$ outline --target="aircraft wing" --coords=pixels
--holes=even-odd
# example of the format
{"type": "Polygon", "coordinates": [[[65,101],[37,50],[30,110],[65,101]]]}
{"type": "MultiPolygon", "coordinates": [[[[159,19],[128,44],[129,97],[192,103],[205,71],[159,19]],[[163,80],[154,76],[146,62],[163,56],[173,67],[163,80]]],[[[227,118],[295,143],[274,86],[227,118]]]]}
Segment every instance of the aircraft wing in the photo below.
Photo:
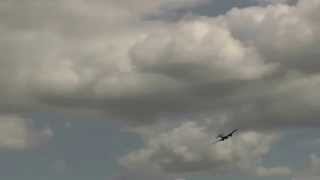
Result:
{"type": "Polygon", "coordinates": [[[235,132],[239,130],[240,129],[236,129],[234,130],[228,134],[228,137],[232,136],[235,132]]]}

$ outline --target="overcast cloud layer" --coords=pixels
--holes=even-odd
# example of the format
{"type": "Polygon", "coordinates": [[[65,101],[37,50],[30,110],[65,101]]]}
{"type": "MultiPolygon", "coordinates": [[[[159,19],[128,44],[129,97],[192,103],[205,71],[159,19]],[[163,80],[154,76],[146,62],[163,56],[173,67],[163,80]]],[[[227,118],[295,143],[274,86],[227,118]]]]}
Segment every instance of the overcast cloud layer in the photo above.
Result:
{"type": "MultiPolygon", "coordinates": [[[[271,146],[282,136],[276,131],[281,128],[319,127],[320,89],[319,57],[320,53],[320,0],[280,1],[259,1],[265,6],[256,6],[239,9],[235,8],[220,16],[209,17],[190,14],[169,20],[160,18],[165,14],[173,14],[179,11],[190,11],[194,8],[206,5],[207,0],[137,0],[133,2],[114,0],[103,1],[67,0],[46,1],[42,0],[27,1],[13,0],[1,0],[0,5],[0,101],[1,127],[14,128],[17,134],[6,133],[0,137],[0,147],[22,149],[47,140],[50,136],[50,129],[35,130],[25,123],[24,116],[34,112],[49,111],[64,113],[97,115],[109,119],[115,119],[127,122],[131,126],[130,130],[141,135],[145,143],[144,147],[118,160],[129,172],[142,171],[147,167],[161,174],[178,175],[203,173],[208,174],[221,174],[231,172],[261,176],[290,175],[292,170],[282,165],[267,168],[261,165],[261,160],[270,150],[271,146]],[[242,133],[235,139],[217,146],[208,143],[217,132],[235,127],[241,128],[242,133]]],[[[317,156],[313,156],[312,163],[318,162],[317,156]]]]}

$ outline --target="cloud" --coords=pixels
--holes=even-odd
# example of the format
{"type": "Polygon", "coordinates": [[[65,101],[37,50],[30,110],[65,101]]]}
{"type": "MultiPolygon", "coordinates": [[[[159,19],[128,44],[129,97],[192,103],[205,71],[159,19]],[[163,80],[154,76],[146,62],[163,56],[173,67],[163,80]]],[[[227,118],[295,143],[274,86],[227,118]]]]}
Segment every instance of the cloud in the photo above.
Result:
{"type": "Polygon", "coordinates": [[[34,128],[31,126],[31,122],[28,120],[15,115],[1,115],[0,118],[0,148],[3,149],[22,150],[35,147],[43,143],[46,143],[52,135],[52,131],[49,129],[38,129],[34,128]]]}
{"type": "MultiPolygon", "coordinates": [[[[284,4],[265,7],[251,7],[243,9],[233,9],[225,15],[217,17],[190,17],[173,23],[144,21],[142,12],[150,10],[172,2],[144,3],[145,7],[135,7],[137,11],[132,12],[123,3],[106,2],[108,8],[112,8],[139,14],[137,20],[127,19],[122,22],[109,22],[101,8],[106,7],[96,1],[90,3],[71,1],[47,4],[41,2],[21,5],[11,1],[3,5],[18,9],[22,6],[28,6],[19,14],[25,21],[25,25],[16,19],[3,19],[1,51],[4,57],[2,61],[1,96],[2,102],[0,108],[2,112],[23,111],[32,111],[50,108],[78,110],[87,109],[103,112],[107,116],[136,121],[152,121],[163,118],[172,118],[178,114],[189,113],[195,116],[211,113],[212,109],[228,114],[232,122],[240,122],[249,120],[255,124],[264,124],[259,119],[277,119],[269,123],[271,128],[280,124],[295,125],[297,121],[307,126],[316,122],[310,120],[299,121],[308,117],[309,112],[317,107],[316,97],[311,95],[317,93],[317,58],[319,33],[317,23],[314,19],[318,6],[317,1],[299,1],[296,6],[289,6],[284,4]],[[61,19],[49,14],[52,10],[60,10],[61,19]],[[308,93],[298,92],[299,88],[312,86],[308,93]],[[37,7],[47,8],[47,14],[37,7]],[[303,103],[291,103],[301,101],[304,96],[303,103]],[[296,112],[297,116],[287,112],[296,112]],[[42,17],[37,22],[35,17],[42,17]],[[72,17],[69,12],[75,13],[72,17]],[[295,120],[289,121],[293,116],[295,120]],[[98,23],[105,19],[104,23],[98,23]]],[[[15,12],[13,8],[8,13],[15,12]]]]}
{"type": "Polygon", "coordinates": [[[244,10],[239,10],[235,9],[228,13],[226,21],[229,25],[233,35],[238,38],[243,42],[253,44],[263,56],[266,60],[280,63],[282,67],[281,69],[288,70],[288,69],[305,72],[311,72],[314,70],[310,64],[316,65],[315,59],[317,52],[316,50],[318,45],[317,39],[319,39],[318,26],[308,14],[314,14],[318,10],[317,1],[299,1],[296,6],[280,5],[269,6],[265,8],[259,7],[248,8],[244,10]],[[309,63],[300,60],[306,58],[309,63]]]}
{"type": "Polygon", "coordinates": [[[281,3],[279,4],[286,4],[293,5],[297,3],[299,1],[297,0],[256,0],[257,2],[263,5],[277,4],[281,3]]]}
{"type": "Polygon", "coordinates": [[[170,29],[166,29],[162,32],[148,34],[141,42],[137,42],[132,48],[131,55],[133,63],[141,72],[156,73],[176,79],[181,80],[203,82],[211,82],[237,80],[250,80],[260,78],[271,70],[273,65],[265,64],[262,58],[250,46],[246,46],[236,39],[234,39],[228,29],[217,23],[208,19],[198,19],[193,22],[182,22],[170,29]]]}
{"type": "Polygon", "coordinates": [[[288,175],[292,174],[292,170],[289,168],[284,166],[282,167],[271,167],[273,168],[258,167],[256,170],[256,175],[264,177],[269,176],[290,176],[288,175]]]}
{"type": "Polygon", "coordinates": [[[68,165],[66,161],[64,160],[59,159],[61,160],[55,160],[53,163],[53,165],[52,169],[53,169],[55,173],[60,174],[61,174],[65,173],[68,168],[68,165]]]}
{"type": "Polygon", "coordinates": [[[311,154],[309,157],[309,158],[305,165],[304,169],[296,174],[295,177],[292,178],[292,180],[298,180],[302,179],[311,180],[319,178],[320,176],[319,172],[320,168],[320,160],[319,156],[315,154],[311,154]]]}
{"type": "Polygon", "coordinates": [[[151,171],[145,171],[141,169],[136,169],[132,170],[123,170],[120,175],[117,175],[113,177],[107,179],[114,180],[137,180],[146,179],[163,180],[170,180],[175,179],[174,177],[167,175],[166,175],[162,173],[151,171]]]}
{"type": "Polygon", "coordinates": [[[319,179],[319,176],[312,176],[310,177],[295,177],[291,179],[293,180],[315,180],[319,179]]]}
{"type": "Polygon", "coordinates": [[[210,144],[211,140],[214,139],[215,134],[208,133],[211,131],[204,126],[200,126],[195,122],[184,122],[180,126],[151,135],[144,132],[145,147],[139,150],[132,152],[120,160],[120,164],[129,169],[140,167],[155,169],[171,174],[196,174],[200,173],[211,174],[237,173],[261,176],[276,176],[289,175],[292,171],[286,167],[277,167],[267,168],[257,163],[268,153],[271,147],[279,137],[277,134],[264,134],[252,131],[243,132],[232,139],[216,144],[210,144]]]}
{"type": "Polygon", "coordinates": [[[309,168],[308,169],[312,174],[316,175],[320,175],[319,173],[320,165],[320,158],[315,154],[311,154],[310,157],[310,164],[308,166],[309,168]]]}
{"type": "Polygon", "coordinates": [[[121,161],[127,166],[131,164],[147,164],[171,173],[188,172],[206,172],[210,169],[215,169],[214,174],[232,170],[262,176],[273,174],[289,174],[290,170],[284,167],[274,167],[268,168],[258,165],[259,160],[268,152],[275,140],[273,132],[276,128],[307,127],[319,127],[319,112],[320,100],[318,94],[320,86],[319,71],[319,53],[320,25],[318,20],[320,4],[318,0],[300,0],[296,4],[272,3],[267,6],[256,6],[239,9],[235,8],[225,14],[214,17],[202,17],[190,15],[170,21],[162,20],[160,15],[185,9],[190,9],[208,1],[183,0],[175,1],[171,0],[155,1],[138,0],[133,3],[126,1],[80,1],[70,0],[21,2],[16,0],[0,2],[0,11],[7,15],[1,16],[0,37],[0,113],[14,114],[13,125],[6,121],[2,127],[11,126],[20,130],[15,140],[3,142],[17,142],[16,147],[25,147],[29,144],[29,137],[38,137],[38,131],[33,128],[26,128],[22,120],[14,120],[22,114],[43,111],[57,111],[61,113],[87,114],[89,112],[107,119],[120,119],[137,126],[154,125],[153,132],[138,132],[145,140],[145,147],[130,154],[121,161]],[[232,140],[222,144],[223,149],[204,144],[210,139],[206,127],[216,132],[229,127],[240,127],[243,131],[236,142],[232,140]],[[163,127],[157,123],[164,120],[171,122],[163,127]],[[153,15],[158,17],[154,19],[147,19],[153,15]],[[191,134],[185,136],[185,130],[191,134]]]}
{"type": "MultiPolygon", "coordinates": [[[[194,1],[170,1],[140,2],[144,6],[127,6],[126,2],[70,1],[59,1],[52,3],[36,2],[32,3],[2,2],[2,6],[8,14],[21,9],[17,15],[3,19],[0,50],[3,55],[0,84],[2,88],[0,95],[1,100],[0,108],[1,112],[28,112],[46,110],[82,111],[86,109],[103,113],[107,117],[139,122],[151,122],[157,119],[174,117],[184,113],[189,113],[195,116],[212,113],[212,110],[229,114],[230,121],[238,123],[243,121],[262,122],[257,119],[278,119],[270,122],[270,128],[283,124],[287,126],[294,125],[296,121],[289,121],[293,111],[300,115],[294,119],[305,119],[318,106],[317,97],[308,97],[316,92],[317,84],[317,62],[319,32],[317,22],[314,17],[318,14],[319,4],[315,1],[300,1],[294,6],[282,4],[265,7],[250,7],[242,9],[234,9],[224,15],[217,17],[187,17],[176,22],[147,21],[143,19],[148,12],[162,11],[163,6],[182,8],[199,5],[194,1]],[[309,94],[301,91],[298,95],[295,90],[313,84],[309,94]],[[108,18],[108,13],[115,16],[121,15],[129,14],[122,19],[108,18]],[[304,104],[292,104],[299,101],[304,97],[304,104]],[[58,17],[51,14],[53,12],[60,12],[58,17]],[[105,12],[105,8],[114,10],[105,12]],[[277,107],[283,106],[282,111],[277,107]]],[[[315,122],[311,120],[297,121],[308,126],[315,122]]]]}

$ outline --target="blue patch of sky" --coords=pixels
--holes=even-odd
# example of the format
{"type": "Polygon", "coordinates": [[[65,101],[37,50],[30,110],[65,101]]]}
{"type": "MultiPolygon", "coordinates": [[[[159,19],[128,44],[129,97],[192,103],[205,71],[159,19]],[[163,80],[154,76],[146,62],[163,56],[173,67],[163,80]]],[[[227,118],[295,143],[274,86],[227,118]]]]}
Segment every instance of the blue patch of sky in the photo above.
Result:
{"type": "Polygon", "coordinates": [[[92,119],[70,118],[66,119],[62,116],[51,113],[38,113],[33,115],[34,126],[37,128],[51,128],[54,133],[54,135],[46,146],[41,148],[21,151],[4,150],[0,151],[0,176],[9,180],[42,179],[52,180],[61,179],[61,180],[84,179],[104,180],[108,177],[113,176],[118,173],[119,166],[117,162],[118,158],[124,155],[133,149],[140,147],[142,143],[138,136],[121,131],[122,125],[117,122],[99,119],[92,119]]]}
{"type": "Polygon", "coordinates": [[[197,7],[192,10],[194,14],[206,16],[215,16],[223,14],[225,14],[225,13],[233,8],[243,8],[251,6],[257,5],[257,1],[251,0],[223,0],[225,1],[217,0],[209,0],[209,3],[202,6],[197,7]]]}
{"type": "Polygon", "coordinates": [[[208,3],[203,3],[205,4],[196,7],[190,8],[186,8],[163,11],[161,11],[165,13],[155,14],[151,14],[145,17],[145,20],[151,20],[149,21],[157,20],[174,21],[178,20],[183,17],[190,15],[190,14],[196,16],[205,16],[212,17],[224,14],[233,8],[243,8],[258,5],[257,1],[253,0],[208,0],[208,3]]]}

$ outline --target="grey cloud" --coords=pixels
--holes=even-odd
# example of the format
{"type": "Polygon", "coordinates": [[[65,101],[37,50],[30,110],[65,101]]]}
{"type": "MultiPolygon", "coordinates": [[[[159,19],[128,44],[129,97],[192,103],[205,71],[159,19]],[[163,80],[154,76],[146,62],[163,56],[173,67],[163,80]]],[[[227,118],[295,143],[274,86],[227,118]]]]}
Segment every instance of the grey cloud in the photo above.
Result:
{"type": "Polygon", "coordinates": [[[108,180],[138,180],[145,179],[162,180],[174,180],[174,178],[170,176],[166,175],[162,174],[164,173],[153,172],[149,172],[134,170],[136,171],[124,171],[119,175],[113,176],[115,177],[108,178],[108,180]]]}
{"type": "MultiPolygon", "coordinates": [[[[201,114],[216,109],[227,112],[234,109],[229,105],[236,106],[244,103],[254,106],[253,110],[259,109],[262,103],[271,108],[278,103],[278,99],[282,102],[292,99],[273,91],[283,84],[287,83],[283,75],[291,71],[298,71],[315,74],[317,70],[317,64],[307,65],[317,60],[309,52],[317,53],[317,35],[315,21],[307,15],[316,11],[318,6],[315,1],[301,1],[295,6],[277,5],[266,7],[250,7],[245,9],[233,10],[225,16],[214,18],[194,18],[190,20],[183,20],[177,23],[156,23],[149,25],[141,20],[142,27],[126,24],[127,29],[120,25],[111,27],[120,28],[119,33],[114,31],[95,34],[94,30],[84,33],[91,35],[83,39],[64,39],[64,34],[60,31],[50,27],[55,24],[41,26],[49,28],[45,31],[32,25],[33,30],[15,27],[22,30],[10,32],[3,28],[3,42],[2,49],[4,56],[4,77],[14,77],[10,81],[6,78],[2,78],[1,82],[5,87],[2,98],[12,101],[10,109],[24,109],[32,111],[32,107],[58,107],[85,108],[99,110],[111,116],[128,119],[151,121],[167,115],[173,117],[182,113],[201,114]],[[272,86],[266,95],[250,96],[250,87],[261,90],[270,84],[272,86]],[[305,61],[300,61],[301,58],[291,59],[291,56],[298,57],[305,57],[305,61]],[[249,91],[244,97],[242,91],[249,91]],[[236,96],[235,100],[228,98],[236,96]]],[[[30,9],[40,6],[61,10],[73,4],[72,9],[60,14],[70,18],[70,12],[75,14],[72,18],[78,19],[88,11],[92,11],[93,15],[84,17],[91,20],[104,19],[103,12],[99,10],[98,2],[93,2],[87,6],[71,1],[64,1],[53,5],[44,3],[26,4],[30,9]]],[[[259,112],[255,114],[249,112],[243,116],[267,116],[271,114],[267,112],[259,112]]],[[[114,7],[129,11],[126,7],[119,4],[110,2],[114,7]]],[[[34,22],[39,24],[50,22],[50,17],[45,18],[34,22]]],[[[68,28],[54,16],[57,27],[68,28]]],[[[18,6],[14,1],[6,5],[12,8],[18,6]]],[[[110,26],[107,20],[102,28],[108,30],[110,26]]],[[[1,108],[8,112],[8,104],[3,104],[1,108]]],[[[46,13],[35,8],[34,13],[46,13]]],[[[149,7],[159,7],[156,2],[149,7]]],[[[26,16],[26,20],[37,18],[26,16]]],[[[25,9],[20,14],[28,14],[25,9]]],[[[8,22],[16,21],[8,18],[8,22]]],[[[69,18],[59,18],[63,21],[69,18]]]]}
{"type": "Polygon", "coordinates": [[[218,145],[209,143],[215,135],[205,126],[201,126],[194,122],[186,122],[173,129],[165,130],[155,134],[144,134],[146,146],[143,149],[130,153],[119,162],[127,168],[145,167],[159,169],[167,173],[174,174],[198,174],[196,173],[213,174],[236,173],[263,176],[276,176],[289,175],[292,171],[286,167],[277,167],[267,168],[255,163],[264,157],[268,153],[271,146],[279,137],[275,134],[263,134],[255,132],[244,132],[227,142],[222,142],[218,145]]]}
{"type": "Polygon", "coordinates": [[[320,168],[320,159],[318,155],[316,154],[310,154],[308,161],[305,164],[305,168],[299,171],[298,171],[292,179],[293,180],[300,180],[304,179],[309,180],[309,179],[311,180],[319,178],[320,176],[319,172],[320,168]]]}
{"type": "Polygon", "coordinates": [[[32,123],[27,119],[14,115],[8,114],[4,115],[0,115],[0,148],[4,149],[15,150],[23,150],[35,147],[48,142],[48,141],[51,137],[53,135],[51,130],[49,129],[39,129],[32,127],[32,123]]]}
{"type": "Polygon", "coordinates": [[[316,59],[318,55],[319,43],[318,45],[319,33],[318,26],[316,22],[312,20],[308,14],[314,14],[315,11],[318,11],[318,7],[315,1],[300,1],[296,6],[278,5],[265,8],[259,7],[248,8],[245,10],[238,10],[236,9],[228,13],[226,21],[230,27],[232,34],[246,44],[253,44],[257,49],[265,58],[265,60],[280,63],[281,66],[286,72],[288,69],[307,72],[317,72],[316,66],[318,66],[316,59]],[[300,59],[307,59],[308,63],[305,62],[300,59]]]}
{"type": "Polygon", "coordinates": [[[24,2],[16,1],[1,1],[0,6],[1,10],[0,41],[0,109],[1,113],[14,113],[57,110],[62,113],[69,111],[76,114],[91,111],[106,118],[115,118],[142,125],[164,119],[179,122],[178,117],[185,116],[196,124],[206,122],[208,127],[214,130],[237,126],[243,129],[244,135],[240,136],[241,146],[233,141],[224,145],[236,151],[228,153],[234,159],[215,159],[222,153],[217,149],[204,147],[204,144],[192,144],[209,140],[209,135],[200,128],[189,125],[190,137],[181,136],[179,127],[175,130],[169,129],[169,134],[159,129],[159,139],[146,133],[146,148],[128,155],[125,163],[144,163],[159,166],[169,172],[206,171],[209,167],[219,172],[229,168],[260,175],[284,173],[289,173],[288,169],[281,167],[267,168],[254,166],[258,159],[264,155],[273,142],[268,135],[275,128],[306,126],[319,127],[319,108],[320,102],[318,97],[319,83],[319,25],[318,21],[320,4],[318,0],[300,0],[296,5],[274,4],[264,7],[250,7],[243,9],[234,9],[226,14],[215,17],[203,17],[191,16],[178,21],[145,21],[146,14],[154,13],[170,11],[197,6],[199,2],[194,0],[182,1],[149,1],[143,0],[130,4],[126,1],[45,1],[24,2]],[[247,159],[247,152],[258,151],[258,155],[252,159],[247,159]],[[239,164],[247,164],[249,169],[241,169],[239,164]],[[258,141],[266,142],[262,145],[265,149],[261,150],[258,141]],[[239,162],[235,167],[230,164],[231,160],[239,162]],[[247,142],[246,136],[250,136],[254,142],[247,142]],[[172,138],[168,143],[162,136],[172,138]],[[156,163],[150,164],[151,158],[156,163]],[[221,121],[217,116],[224,117],[221,121]]]}
{"type": "Polygon", "coordinates": [[[312,174],[317,175],[319,176],[320,174],[319,175],[320,163],[320,158],[315,154],[311,154],[310,156],[310,160],[309,164],[307,168],[308,170],[306,171],[310,171],[312,174]]]}
{"type": "Polygon", "coordinates": [[[285,4],[294,5],[299,1],[297,0],[254,0],[256,1],[260,4],[264,5],[277,4],[285,4]]]}
{"type": "Polygon", "coordinates": [[[235,80],[249,80],[258,78],[265,74],[271,67],[263,63],[258,54],[250,47],[245,46],[232,37],[228,29],[217,23],[199,19],[194,22],[182,22],[176,26],[173,30],[165,30],[162,32],[148,35],[142,42],[138,42],[132,49],[132,53],[133,64],[143,71],[162,74],[178,79],[183,79],[200,82],[209,82],[235,80]]]}

